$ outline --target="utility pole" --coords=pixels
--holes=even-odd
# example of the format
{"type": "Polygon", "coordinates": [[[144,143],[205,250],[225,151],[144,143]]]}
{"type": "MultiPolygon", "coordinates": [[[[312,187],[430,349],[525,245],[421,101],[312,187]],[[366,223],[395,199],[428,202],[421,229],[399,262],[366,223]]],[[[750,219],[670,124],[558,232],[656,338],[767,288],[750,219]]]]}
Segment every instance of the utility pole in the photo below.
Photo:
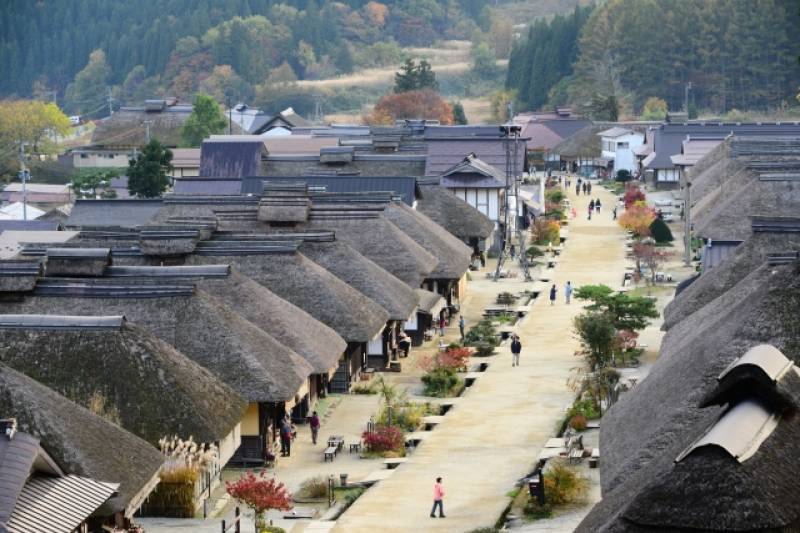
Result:
{"type": "Polygon", "coordinates": [[[228,108],[229,112],[229,135],[233,134],[232,133],[232,109],[231,104],[230,97],[226,97],[226,104],[228,108]]]}
{"type": "Polygon", "coordinates": [[[684,105],[684,110],[687,114],[687,120],[688,118],[689,110],[688,106],[689,102],[689,95],[690,91],[692,88],[692,82],[688,82],[685,84],[684,105]]]}
{"type": "Polygon", "coordinates": [[[113,115],[113,104],[114,98],[113,100],[112,94],[111,87],[107,87],[107,99],[109,110],[109,115],[113,115]]]}
{"type": "Polygon", "coordinates": [[[685,167],[681,171],[683,176],[684,186],[684,242],[685,246],[684,255],[684,263],[686,267],[691,266],[691,227],[692,223],[691,216],[691,195],[690,191],[691,183],[686,174],[685,167]]]}
{"type": "Polygon", "coordinates": [[[315,124],[322,125],[324,121],[323,106],[324,101],[324,97],[320,94],[314,95],[315,109],[313,121],[315,124]]]}
{"type": "Polygon", "coordinates": [[[19,142],[19,158],[20,168],[19,175],[22,183],[23,201],[23,220],[27,222],[27,191],[26,184],[30,175],[29,171],[26,167],[25,163],[24,144],[21,139],[19,142]]]}

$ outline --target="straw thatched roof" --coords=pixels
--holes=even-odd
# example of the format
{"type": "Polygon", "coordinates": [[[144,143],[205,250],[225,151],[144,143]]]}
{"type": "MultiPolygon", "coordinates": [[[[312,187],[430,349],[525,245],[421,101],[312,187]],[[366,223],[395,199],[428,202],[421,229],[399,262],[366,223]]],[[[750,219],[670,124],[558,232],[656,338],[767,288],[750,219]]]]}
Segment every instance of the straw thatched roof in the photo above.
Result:
{"type": "MultiPolygon", "coordinates": [[[[720,407],[700,408],[715,387],[716,378],[731,363],[753,346],[764,343],[772,344],[794,363],[800,360],[800,332],[796,318],[800,312],[800,278],[797,263],[776,267],[763,265],[730,290],[672,328],[663,339],[661,354],[648,377],[611,408],[604,418],[601,430],[604,469],[601,478],[605,496],[582,524],[580,531],[640,531],[621,525],[620,514],[627,516],[626,506],[656,479],[666,479],[675,460],[697,436],[713,424],[724,410],[720,407]]],[[[762,476],[749,484],[737,484],[740,498],[732,498],[729,488],[713,482],[702,486],[707,492],[703,500],[717,509],[722,502],[729,508],[729,517],[737,517],[742,522],[762,510],[768,494],[782,494],[785,507],[799,516],[790,501],[795,497],[781,486],[782,481],[774,468],[787,468],[798,440],[796,436],[790,439],[793,445],[778,446],[770,460],[776,467],[764,471],[762,476]],[[753,488],[758,489],[756,493],[746,493],[753,488]]],[[[647,498],[646,505],[660,505],[652,498],[647,498]]],[[[690,497],[699,497],[693,486],[690,497]]],[[[705,476],[714,470],[710,467],[702,472],[705,476]]],[[[725,476],[717,479],[725,484],[725,476]]]]}
{"type": "Polygon", "coordinates": [[[423,214],[399,202],[392,202],[386,208],[384,216],[426,250],[437,258],[438,262],[437,267],[426,277],[430,279],[460,279],[468,269],[471,257],[472,251],[467,245],[423,214]]]}
{"type": "Polygon", "coordinates": [[[242,416],[246,403],[207,371],[163,341],[156,338],[142,328],[123,321],[118,327],[100,330],[85,326],[65,330],[46,325],[41,327],[35,322],[16,321],[18,325],[14,325],[14,318],[37,318],[29,315],[0,315],[0,361],[44,384],[77,403],[88,407],[96,394],[105,400],[107,409],[116,408],[121,426],[155,445],[162,436],[177,434],[185,438],[192,436],[202,442],[220,441],[231,432],[242,416]]]}
{"type": "Polygon", "coordinates": [[[337,239],[343,241],[362,254],[413,288],[418,288],[437,264],[437,258],[382,216],[366,219],[356,217],[315,219],[312,212],[312,218],[305,227],[310,229],[333,230],[337,239]]]}
{"type": "Polygon", "coordinates": [[[243,274],[263,285],[282,298],[296,305],[333,329],[348,342],[367,342],[378,334],[389,318],[388,313],[380,306],[323,268],[299,253],[288,252],[265,255],[191,256],[187,258],[187,264],[203,264],[223,262],[231,264],[243,274]]]}
{"type": "Polygon", "coordinates": [[[604,465],[603,488],[610,490],[671,442],[672,438],[695,419],[698,413],[696,407],[719,372],[753,345],[763,343],[773,344],[792,360],[800,360],[796,314],[800,308],[800,279],[797,275],[797,265],[774,267],[764,264],[731,289],[670,329],[663,339],[660,356],[648,377],[609,411],[601,430],[601,437],[604,441],[604,465]]]}
{"type": "Polygon", "coordinates": [[[304,255],[381,306],[388,312],[390,319],[406,321],[415,310],[418,300],[414,290],[399,279],[343,242],[338,240],[331,242],[304,242],[299,249],[304,255]]]}
{"type": "Polygon", "coordinates": [[[740,170],[743,167],[730,157],[730,140],[720,144],[704,156],[693,166],[687,169],[687,178],[691,184],[692,205],[695,205],[702,201],[708,194],[717,190],[729,176],[740,170]]]}
{"type": "Polygon", "coordinates": [[[233,268],[230,276],[224,279],[207,279],[200,282],[199,286],[222,301],[232,309],[308,361],[315,373],[324,373],[337,366],[339,358],[346,348],[346,341],[332,329],[309,314],[233,268]]]}
{"type": "Polygon", "coordinates": [[[417,210],[461,240],[467,240],[471,238],[488,239],[494,231],[494,223],[485,215],[463,200],[457,197],[452,193],[436,184],[420,184],[422,196],[417,202],[417,210]]]}
{"type": "Polygon", "coordinates": [[[23,314],[123,315],[165,341],[209,371],[243,398],[251,402],[280,402],[292,400],[314,369],[307,361],[211,295],[184,281],[156,283],[139,279],[121,280],[120,279],[55,280],[49,284],[40,284],[33,296],[6,306],[3,312],[23,314]]]}
{"type": "Polygon", "coordinates": [[[124,511],[128,517],[136,511],[158,481],[157,476],[164,457],[153,447],[143,440],[79,406],[34,380],[0,363],[0,414],[17,418],[20,431],[31,434],[40,440],[42,446],[58,463],[61,468],[73,474],[92,478],[99,481],[119,483],[118,496],[109,500],[108,505],[115,511],[124,511]]]}
{"type": "Polygon", "coordinates": [[[558,154],[562,159],[591,158],[601,157],[600,140],[597,134],[609,128],[610,123],[596,123],[585,127],[557,144],[550,151],[551,153],[558,154]]]}
{"type": "MultiPolygon", "coordinates": [[[[733,254],[715,268],[701,275],[665,307],[663,329],[668,329],[729,290],[767,260],[767,255],[771,253],[800,250],[800,233],[768,232],[759,232],[754,233],[734,250],[733,254]]],[[[794,219],[800,228],[800,219],[794,219]]]]}

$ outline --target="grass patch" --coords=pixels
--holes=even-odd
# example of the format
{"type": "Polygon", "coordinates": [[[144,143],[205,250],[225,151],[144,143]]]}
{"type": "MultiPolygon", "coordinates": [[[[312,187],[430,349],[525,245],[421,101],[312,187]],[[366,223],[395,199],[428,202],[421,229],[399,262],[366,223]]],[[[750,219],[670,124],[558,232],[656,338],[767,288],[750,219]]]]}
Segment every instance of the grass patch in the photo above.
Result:
{"type": "Polygon", "coordinates": [[[300,499],[323,499],[327,497],[327,479],[323,476],[318,476],[316,477],[310,478],[302,482],[300,489],[296,492],[295,496],[300,499]]]}

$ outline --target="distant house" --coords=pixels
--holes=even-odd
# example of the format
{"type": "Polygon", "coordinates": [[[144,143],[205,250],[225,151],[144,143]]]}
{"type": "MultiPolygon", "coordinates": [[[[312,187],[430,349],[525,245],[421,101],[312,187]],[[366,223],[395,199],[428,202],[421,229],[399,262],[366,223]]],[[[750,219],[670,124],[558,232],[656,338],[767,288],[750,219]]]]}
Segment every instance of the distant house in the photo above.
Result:
{"type": "Polygon", "coordinates": [[[440,186],[451,191],[459,198],[465,201],[497,224],[502,224],[504,199],[507,178],[503,172],[479,159],[476,154],[471,153],[454,165],[443,172],[440,178],[440,186]]]}
{"type": "Polygon", "coordinates": [[[640,161],[641,169],[647,182],[652,185],[661,188],[675,188],[679,186],[681,168],[685,168],[713,149],[714,145],[730,135],[753,137],[800,137],[800,123],[795,122],[775,123],[737,123],[705,122],[673,123],[662,124],[652,129],[652,142],[649,134],[647,141],[651,146],[648,154],[640,161]],[[689,140],[689,145],[683,144],[689,140]]]}
{"type": "Polygon", "coordinates": [[[263,123],[252,129],[251,133],[255,135],[277,136],[290,135],[295,128],[308,128],[313,124],[295,112],[293,108],[290,107],[265,120],[263,123]]]}
{"type": "MultiPolygon", "coordinates": [[[[25,195],[28,203],[59,205],[69,203],[71,200],[70,188],[66,185],[35,183],[27,183],[25,195]]],[[[0,201],[11,202],[19,202],[23,201],[23,192],[22,183],[15,182],[7,184],[0,194],[0,201]]]]}
{"type": "Polygon", "coordinates": [[[522,127],[521,135],[527,139],[526,144],[527,156],[529,165],[541,168],[553,168],[557,169],[561,166],[558,154],[553,153],[553,148],[565,139],[570,137],[587,126],[593,124],[590,120],[574,116],[569,108],[558,108],[553,112],[524,113],[514,117],[513,122],[522,127]]]}
{"type": "Polygon", "coordinates": [[[642,133],[623,127],[616,126],[609,129],[602,131],[597,134],[601,139],[601,153],[602,157],[608,159],[615,174],[621,170],[626,170],[632,174],[637,170],[637,160],[634,153],[635,149],[644,143],[644,136],[642,133]]]}
{"type": "Polygon", "coordinates": [[[507,160],[507,154],[511,156],[510,165],[520,175],[527,169],[525,147],[527,140],[524,136],[519,139],[521,145],[516,151],[516,162],[512,159],[515,153],[514,146],[503,135],[498,126],[427,126],[424,130],[424,140],[427,150],[427,158],[425,170],[425,176],[438,176],[458,164],[469,154],[473,154],[483,162],[496,168],[505,171],[507,160]]]}
{"type": "Polygon", "coordinates": [[[92,518],[117,492],[119,484],[99,481],[86,477],[75,476],[65,472],[40,444],[39,438],[17,430],[17,421],[13,418],[0,420],[0,510],[0,531],[12,533],[34,531],[86,531],[92,521],[96,525],[97,520],[92,518]]]}

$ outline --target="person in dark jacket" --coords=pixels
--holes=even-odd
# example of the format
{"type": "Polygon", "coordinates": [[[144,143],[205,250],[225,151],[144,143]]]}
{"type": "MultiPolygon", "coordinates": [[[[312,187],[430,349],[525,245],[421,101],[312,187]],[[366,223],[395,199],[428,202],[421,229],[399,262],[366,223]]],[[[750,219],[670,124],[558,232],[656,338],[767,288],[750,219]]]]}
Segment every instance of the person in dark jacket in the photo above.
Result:
{"type": "Polygon", "coordinates": [[[510,349],[511,347],[512,359],[512,366],[519,366],[519,359],[522,347],[521,343],[518,335],[513,335],[511,344],[510,349]]]}
{"type": "Polygon", "coordinates": [[[595,201],[592,199],[589,204],[589,210],[592,211],[595,209],[595,201]]]}
{"type": "Polygon", "coordinates": [[[281,455],[286,457],[290,456],[291,451],[292,429],[291,423],[289,421],[287,417],[281,421],[280,431],[281,447],[281,455]]]}
{"type": "Polygon", "coordinates": [[[553,284],[550,290],[550,297],[551,305],[554,305],[556,300],[557,294],[557,288],[555,284],[553,284]]]}
{"type": "Polygon", "coordinates": [[[595,201],[595,209],[597,213],[600,213],[601,207],[601,202],[599,198],[595,201]]]}
{"type": "Polygon", "coordinates": [[[320,418],[315,410],[312,414],[310,421],[310,426],[312,439],[312,443],[316,446],[318,433],[321,426],[320,418]]]}

